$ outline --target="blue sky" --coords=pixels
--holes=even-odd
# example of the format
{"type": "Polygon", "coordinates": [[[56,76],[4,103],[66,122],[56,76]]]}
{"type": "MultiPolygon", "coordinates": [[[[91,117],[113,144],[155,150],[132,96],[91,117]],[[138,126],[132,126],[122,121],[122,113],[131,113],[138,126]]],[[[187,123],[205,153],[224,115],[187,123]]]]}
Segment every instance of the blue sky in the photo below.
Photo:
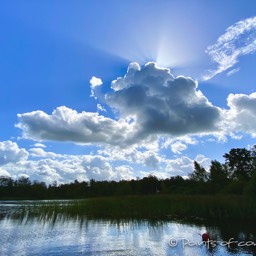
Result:
{"type": "Polygon", "coordinates": [[[256,63],[256,4],[254,0],[240,1],[132,1],[1,1],[0,6],[0,31],[2,36],[0,43],[0,120],[1,124],[0,143],[0,175],[8,175],[14,178],[24,175],[33,180],[62,183],[74,180],[104,179],[109,180],[129,179],[153,174],[161,178],[177,175],[186,176],[193,170],[193,160],[197,161],[207,168],[212,160],[224,161],[223,154],[235,147],[249,147],[255,144],[256,128],[256,78],[254,74],[256,63]]]}

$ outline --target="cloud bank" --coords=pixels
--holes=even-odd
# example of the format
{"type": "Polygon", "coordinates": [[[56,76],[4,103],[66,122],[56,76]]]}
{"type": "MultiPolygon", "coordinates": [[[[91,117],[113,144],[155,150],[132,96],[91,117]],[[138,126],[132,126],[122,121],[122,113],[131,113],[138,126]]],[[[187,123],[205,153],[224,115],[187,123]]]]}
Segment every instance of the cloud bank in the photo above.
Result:
{"type": "MultiPolygon", "coordinates": [[[[9,141],[0,142],[1,148],[1,154],[7,155],[11,153],[15,153],[13,158],[1,163],[0,175],[9,176],[16,179],[22,176],[28,177],[32,181],[36,180],[43,181],[50,184],[56,181],[58,184],[71,182],[76,179],[81,181],[93,179],[98,180],[128,180],[146,176],[150,173],[162,178],[166,178],[175,175],[179,175],[186,176],[193,171],[193,160],[188,157],[183,156],[174,160],[170,160],[158,155],[155,149],[141,151],[133,147],[121,151],[116,147],[112,147],[106,148],[93,155],[83,155],[61,154],[57,154],[53,152],[47,151],[43,148],[32,148],[28,151],[19,147],[17,143],[9,141]],[[135,171],[134,166],[135,165],[148,167],[151,172],[143,171],[135,171]]],[[[199,154],[196,159],[203,165],[211,160],[199,154]]]]}

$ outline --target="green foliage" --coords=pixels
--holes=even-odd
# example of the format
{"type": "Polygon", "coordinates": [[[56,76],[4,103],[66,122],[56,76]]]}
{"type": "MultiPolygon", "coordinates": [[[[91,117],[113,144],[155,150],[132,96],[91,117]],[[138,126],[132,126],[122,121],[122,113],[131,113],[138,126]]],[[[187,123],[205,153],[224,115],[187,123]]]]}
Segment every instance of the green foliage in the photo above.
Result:
{"type": "Polygon", "coordinates": [[[209,176],[209,180],[211,188],[214,193],[217,192],[221,191],[228,183],[228,181],[229,183],[227,169],[226,171],[225,165],[222,165],[219,161],[213,160],[215,161],[211,161],[210,171],[209,176]]]}
{"type": "Polygon", "coordinates": [[[197,161],[194,161],[194,172],[190,175],[190,179],[194,181],[201,182],[206,182],[208,179],[208,175],[205,169],[201,166],[200,165],[197,161]]]}
{"type": "Polygon", "coordinates": [[[255,168],[255,163],[254,158],[251,151],[244,148],[233,148],[235,149],[231,149],[229,153],[224,154],[225,161],[231,178],[239,180],[239,179],[248,180],[250,179],[255,168]]]}
{"type": "Polygon", "coordinates": [[[251,179],[248,184],[245,188],[245,194],[255,199],[256,197],[256,172],[254,171],[251,179]]]}

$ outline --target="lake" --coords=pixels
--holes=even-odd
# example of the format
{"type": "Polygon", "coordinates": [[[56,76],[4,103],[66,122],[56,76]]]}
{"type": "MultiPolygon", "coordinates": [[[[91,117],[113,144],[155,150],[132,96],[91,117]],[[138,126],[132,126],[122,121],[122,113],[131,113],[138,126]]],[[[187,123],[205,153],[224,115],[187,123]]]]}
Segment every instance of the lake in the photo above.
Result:
{"type": "Polygon", "coordinates": [[[180,223],[172,220],[168,221],[128,220],[115,220],[103,219],[105,220],[68,217],[60,213],[53,218],[46,218],[46,216],[28,217],[25,215],[19,215],[20,210],[24,202],[16,201],[0,201],[0,246],[0,255],[13,255],[17,256],[38,255],[122,255],[165,255],[178,256],[219,255],[256,255],[253,253],[256,248],[254,245],[256,234],[256,228],[249,223],[245,224],[233,223],[224,223],[216,225],[206,224],[180,223]],[[207,244],[202,244],[201,234],[206,232],[210,233],[211,241],[207,244]]]}

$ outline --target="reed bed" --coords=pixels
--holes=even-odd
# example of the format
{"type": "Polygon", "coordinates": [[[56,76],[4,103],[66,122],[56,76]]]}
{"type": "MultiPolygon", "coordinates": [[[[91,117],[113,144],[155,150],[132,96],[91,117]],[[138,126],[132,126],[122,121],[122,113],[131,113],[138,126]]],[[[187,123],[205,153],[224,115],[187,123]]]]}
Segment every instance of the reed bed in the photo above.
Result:
{"type": "Polygon", "coordinates": [[[59,215],[79,218],[84,217],[92,219],[107,218],[124,219],[162,219],[201,221],[208,220],[214,221],[241,220],[255,221],[256,217],[256,202],[252,199],[241,196],[210,196],[166,195],[153,195],[151,196],[135,196],[113,197],[107,197],[93,198],[81,200],[72,200],[65,203],[61,203],[57,201],[49,201],[42,203],[36,203],[24,206],[23,211],[29,214],[29,216],[41,216],[41,218],[53,218],[59,215]]]}

